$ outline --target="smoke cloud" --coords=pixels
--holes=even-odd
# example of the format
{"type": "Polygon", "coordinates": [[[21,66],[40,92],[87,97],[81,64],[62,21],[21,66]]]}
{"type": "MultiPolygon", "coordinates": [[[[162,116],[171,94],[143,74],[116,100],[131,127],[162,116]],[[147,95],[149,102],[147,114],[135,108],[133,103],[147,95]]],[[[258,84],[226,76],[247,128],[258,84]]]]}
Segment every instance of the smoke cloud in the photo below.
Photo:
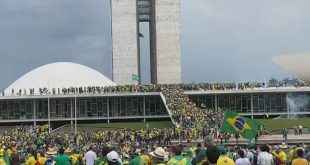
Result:
{"type": "Polygon", "coordinates": [[[305,111],[306,108],[309,108],[310,97],[308,95],[298,94],[289,93],[286,98],[288,108],[290,113],[290,117],[295,118],[301,117],[301,116],[297,114],[300,112],[305,111]]]}

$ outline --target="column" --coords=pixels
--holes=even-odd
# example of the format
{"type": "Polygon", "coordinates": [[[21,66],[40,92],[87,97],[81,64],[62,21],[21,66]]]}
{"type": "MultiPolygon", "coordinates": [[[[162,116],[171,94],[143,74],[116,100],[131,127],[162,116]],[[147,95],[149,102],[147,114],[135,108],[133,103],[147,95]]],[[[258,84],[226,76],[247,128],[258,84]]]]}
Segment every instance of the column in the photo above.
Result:
{"type": "Polygon", "coordinates": [[[50,128],[51,124],[50,126],[51,123],[50,118],[50,99],[48,95],[48,131],[50,134],[51,130],[51,126],[50,128]]]}
{"type": "Polygon", "coordinates": [[[145,95],[143,98],[143,112],[144,122],[146,122],[146,118],[145,105],[145,95]]]}
{"type": "Polygon", "coordinates": [[[290,113],[289,115],[290,111],[290,104],[289,106],[287,99],[288,101],[288,95],[290,94],[286,93],[286,100],[287,114],[287,118],[290,118],[290,113]]]}
{"type": "Polygon", "coordinates": [[[218,106],[217,95],[216,94],[214,95],[215,101],[215,110],[217,111],[218,110],[218,106]]]}
{"type": "Polygon", "coordinates": [[[34,126],[36,126],[36,103],[34,98],[33,103],[33,113],[34,119],[33,117],[34,121],[34,126]]]}
{"type": "Polygon", "coordinates": [[[109,98],[107,98],[107,123],[110,123],[109,116],[110,116],[109,103],[109,98]]]}
{"type": "Polygon", "coordinates": [[[75,131],[75,135],[77,132],[77,103],[76,90],[75,93],[75,116],[74,114],[75,118],[75,130],[74,128],[75,131]]]}
{"type": "Polygon", "coordinates": [[[254,110],[253,105],[254,105],[253,100],[253,94],[251,94],[251,118],[253,119],[254,110]]]}
{"type": "Polygon", "coordinates": [[[71,123],[70,123],[72,128],[73,124],[73,100],[71,97],[70,102],[70,115],[71,113],[70,118],[71,123]]]}

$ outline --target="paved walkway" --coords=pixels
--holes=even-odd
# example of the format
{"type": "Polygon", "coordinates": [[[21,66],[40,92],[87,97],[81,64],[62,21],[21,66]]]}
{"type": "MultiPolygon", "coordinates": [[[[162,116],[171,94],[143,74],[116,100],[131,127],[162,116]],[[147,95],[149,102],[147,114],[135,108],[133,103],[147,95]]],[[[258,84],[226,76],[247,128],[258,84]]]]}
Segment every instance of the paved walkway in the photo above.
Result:
{"type": "MultiPolygon", "coordinates": [[[[284,140],[282,135],[263,135],[258,138],[257,144],[280,144],[285,141],[284,140]]],[[[310,144],[310,134],[305,134],[296,136],[292,134],[289,134],[286,143],[291,144],[295,144],[306,143],[310,144]]],[[[241,138],[238,139],[238,144],[240,144],[244,145],[248,144],[248,140],[241,137],[241,138]]],[[[232,138],[225,144],[230,145],[236,145],[236,139],[234,138],[232,138]]],[[[196,141],[202,143],[203,141],[204,140],[200,139],[196,141]]],[[[220,140],[214,140],[216,141],[218,145],[220,142],[220,140]]],[[[174,141],[172,142],[178,143],[178,141],[174,141]]]]}
{"type": "MultiPolygon", "coordinates": [[[[283,141],[284,140],[282,136],[282,135],[277,134],[279,135],[263,135],[258,138],[257,144],[281,144],[283,141]]],[[[305,134],[297,136],[294,135],[289,133],[287,143],[291,144],[304,143],[310,143],[310,134],[305,134]]],[[[70,133],[74,131],[74,127],[70,128],[72,127],[69,125],[67,125],[63,127],[54,132],[54,133],[58,133],[62,134],[66,132],[66,133],[70,132],[70,133]]],[[[236,143],[236,139],[234,138],[232,138],[225,144],[230,145],[235,145],[236,143]]],[[[243,138],[239,138],[239,144],[248,144],[248,140],[243,138]]],[[[78,127],[78,131],[85,130],[96,130],[93,128],[84,128],[78,127]]],[[[193,143],[198,142],[202,143],[204,141],[201,139],[196,140],[198,141],[193,141],[193,143]]],[[[179,143],[179,141],[177,140],[172,140],[173,143],[179,143]]],[[[220,143],[220,140],[217,142],[220,143]]]]}
{"type": "MultiPolygon", "coordinates": [[[[280,143],[284,142],[283,135],[264,135],[258,138],[258,144],[269,143],[280,143]]],[[[287,138],[287,143],[310,143],[310,134],[305,134],[299,135],[297,136],[293,134],[289,134],[287,138]]]]}

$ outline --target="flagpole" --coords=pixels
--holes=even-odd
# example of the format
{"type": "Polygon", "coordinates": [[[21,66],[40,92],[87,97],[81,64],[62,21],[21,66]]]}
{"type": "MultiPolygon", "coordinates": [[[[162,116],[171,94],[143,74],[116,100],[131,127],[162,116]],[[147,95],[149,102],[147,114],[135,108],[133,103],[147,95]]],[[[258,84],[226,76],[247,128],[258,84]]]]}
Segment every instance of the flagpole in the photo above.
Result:
{"type": "Polygon", "coordinates": [[[51,133],[51,129],[50,124],[51,120],[50,119],[51,115],[50,117],[50,98],[49,93],[50,95],[49,90],[49,82],[48,84],[47,94],[48,96],[48,133],[51,133]]]}
{"type": "Polygon", "coordinates": [[[51,123],[50,118],[50,98],[48,93],[48,130],[49,128],[48,132],[50,133],[51,128],[50,127],[50,121],[51,123]]]}
{"type": "Polygon", "coordinates": [[[76,90],[76,86],[74,90],[75,94],[75,135],[77,132],[77,99],[76,90]]]}

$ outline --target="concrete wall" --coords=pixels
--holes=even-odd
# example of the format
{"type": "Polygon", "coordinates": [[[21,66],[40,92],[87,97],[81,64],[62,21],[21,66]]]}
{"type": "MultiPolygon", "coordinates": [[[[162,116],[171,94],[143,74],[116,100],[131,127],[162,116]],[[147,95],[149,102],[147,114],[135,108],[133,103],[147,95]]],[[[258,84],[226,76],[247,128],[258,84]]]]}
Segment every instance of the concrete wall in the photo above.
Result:
{"type": "Polygon", "coordinates": [[[179,83],[182,81],[181,76],[181,63],[180,40],[180,0],[155,0],[155,15],[156,37],[156,59],[157,83],[179,83]]]}
{"type": "Polygon", "coordinates": [[[156,44],[156,24],[155,17],[156,19],[155,8],[155,1],[153,0],[151,2],[151,17],[149,25],[150,35],[150,59],[151,77],[151,83],[157,83],[157,67],[156,44]]]}
{"type": "Polygon", "coordinates": [[[137,4],[136,0],[111,0],[112,14],[112,42],[113,50],[112,54],[113,62],[113,81],[119,85],[126,84],[137,84],[137,82],[132,80],[132,75],[134,74],[138,75],[138,50],[137,33],[138,29],[137,24],[137,12],[136,8],[137,4]]]}

